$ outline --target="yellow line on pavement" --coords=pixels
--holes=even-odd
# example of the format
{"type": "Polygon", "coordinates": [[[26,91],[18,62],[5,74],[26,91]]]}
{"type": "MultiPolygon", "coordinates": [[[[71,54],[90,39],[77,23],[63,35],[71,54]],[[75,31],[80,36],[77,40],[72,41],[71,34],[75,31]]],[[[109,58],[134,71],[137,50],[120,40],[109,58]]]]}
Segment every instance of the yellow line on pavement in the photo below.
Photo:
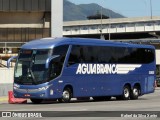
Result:
{"type": "Polygon", "coordinates": [[[0,97],[0,102],[7,101],[8,99],[8,97],[0,97]]]}

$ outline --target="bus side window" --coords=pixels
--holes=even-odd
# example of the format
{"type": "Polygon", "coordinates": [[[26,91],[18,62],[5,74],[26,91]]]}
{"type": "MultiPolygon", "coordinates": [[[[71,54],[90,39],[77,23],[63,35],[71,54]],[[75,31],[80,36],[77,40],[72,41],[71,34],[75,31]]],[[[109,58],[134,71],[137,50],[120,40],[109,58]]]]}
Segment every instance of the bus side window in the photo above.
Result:
{"type": "Polygon", "coordinates": [[[72,54],[70,54],[69,61],[68,62],[68,66],[78,63],[78,57],[76,55],[72,54]]]}
{"type": "Polygon", "coordinates": [[[73,65],[80,62],[80,47],[78,46],[73,46],[69,57],[68,64],[67,66],[73,65]]]}
{"type": "Polygon", "coordinates": [[[55,58],[52,60],[51,61],[49,67],[50,65],[49,71],[50,71],[49,75],[50,73],[50,79],[49,77],[50,80],[55,78],[59,76],[61,73],[63,66],[63,62],[64,64],[65,57],[67,53],[68,47],[70,46],[66,45],[60,45],[62,46],[58,46],[53,49],[53,55],[59,55],[59,57],[55,58]]]}
{"type": "Polygon", "coordinates": [[[62,62],[61,63],[58,57],[56,60],[52,60],[50,63],[50,79],[54,79],[55,77],[59,76],[61,72],[62,66],[63,65],[62,62]]]}

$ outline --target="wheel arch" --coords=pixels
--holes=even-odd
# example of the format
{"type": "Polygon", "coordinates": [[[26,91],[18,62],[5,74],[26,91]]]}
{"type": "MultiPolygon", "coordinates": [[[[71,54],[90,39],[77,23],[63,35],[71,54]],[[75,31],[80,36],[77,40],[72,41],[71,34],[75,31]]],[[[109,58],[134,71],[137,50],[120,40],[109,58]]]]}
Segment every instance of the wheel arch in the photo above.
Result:
{"type": "Polygon", "coordinates": [[[70,84],[66,84],[63,89],[63,91],[67,88],[69,88],[70,89],[72,93],[72,98],[73,96],[73,86],[70,84]]]}
{"type": "Polygon", "coordinates": [[[125,83],[123,86],[123,87],[128,86],[130,89],[131,91],[131,84],[129,83],[125,83]]]}

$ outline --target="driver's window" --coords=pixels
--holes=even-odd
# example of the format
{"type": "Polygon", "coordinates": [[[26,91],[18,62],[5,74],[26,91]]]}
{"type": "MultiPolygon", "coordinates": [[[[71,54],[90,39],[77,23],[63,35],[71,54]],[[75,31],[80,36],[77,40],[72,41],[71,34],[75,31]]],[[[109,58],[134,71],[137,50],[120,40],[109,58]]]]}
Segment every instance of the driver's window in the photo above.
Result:
{"type": "Polygon", "coordinates": [[[50,65],[49,64],[50,68],[50,80],[51,80],[57,77],[61,74],[64,62],[68,49],[69,46],[67,45],[60,45],[62,46],[58,46],[53,49],[53,56],[56,55],[57,55],[59,56],[51,60],[50,65]]]}
{"type": "Polygon", "coordinates": [[[50,63],[50,79],[56,78],[56,77],[60,75],[63,64],[64,63],[60,62],[60,57],[53,59],[50,63]]]}

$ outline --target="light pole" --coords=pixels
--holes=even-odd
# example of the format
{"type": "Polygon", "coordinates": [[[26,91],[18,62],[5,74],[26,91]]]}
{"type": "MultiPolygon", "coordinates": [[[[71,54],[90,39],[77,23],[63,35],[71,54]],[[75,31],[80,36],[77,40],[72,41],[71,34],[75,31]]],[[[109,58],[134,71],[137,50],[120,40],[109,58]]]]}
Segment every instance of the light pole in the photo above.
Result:
{"type": "Polygon", "coordinates": [[[110,18],[110,13],[108,9],[109,21],[109,27],[108,27],[109,39],[109,41],[111,37],[110,32],[111,25],[110,18]]]}
{"type": "MultiPolygon", "coordinates": [[[[101,4],[101,26],[100,31],[99,29],[101,36],[100,34],[100,39],[105,39],[105,36],[103,34],[103,19],[102,21],[103,17],[103,8],[101,4]]],[[[108,13],[109,19],[109,24],[108,22],[109,26],[108,31],[109,39],[110,41],[110,13],[108,13]]]]}
{"type": "Polygon", "coordinates": [[[99,32],[100,30],[100,39],[105,39],[105,38],[102,32],[103,32],[103,28],[102,24],[104,23],[102,23],[103,15],[102,17],[103,13],[103,9],[101,5],[101,26],[99,32]]]}
{"type": "Polygon", "coordinates": [[[151,18],[152,20],[152,0],[150,0],[150,8],[151,18]]]}
{"type": "Polygon", "coordinates": [[[108,21],[108,40],[112,39],[111,38],[110,30],[111,26],[110,17],[110,10],[108,8],[108,18],[109,16],[108,21]]]}

